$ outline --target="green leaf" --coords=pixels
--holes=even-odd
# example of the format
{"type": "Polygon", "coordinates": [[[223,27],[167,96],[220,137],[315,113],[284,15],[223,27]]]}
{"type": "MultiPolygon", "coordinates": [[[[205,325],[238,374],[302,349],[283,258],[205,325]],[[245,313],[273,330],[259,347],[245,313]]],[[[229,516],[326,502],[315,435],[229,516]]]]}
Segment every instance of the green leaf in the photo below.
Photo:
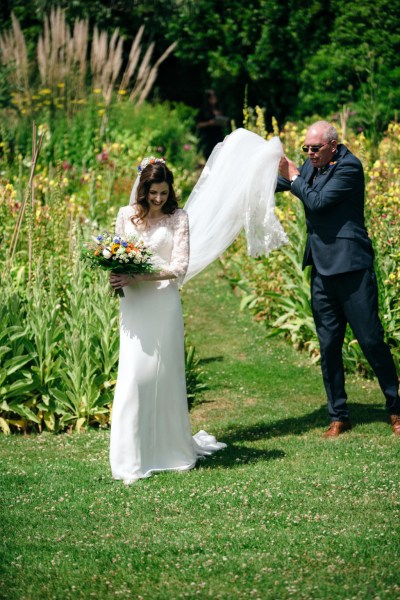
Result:
{"type": "Polygon", "coordinates": [[[38,424],[40,424],[40,420],[29,408],[22,404],[14,404],[11,408],[12,411],[28,419],[28,421],[32,421],[38,424]]]}
{"type": "Polygon", "coordinates": [[[24,355],[22,356],[17,356],[10,359],[5,362],[4,367],[7,372],[8,376],[10,375],[32,360],[33,356],[24,355]]]}
{"type": "Polygon", "coordinates": [[[11,433],[7,420],[2,417],[0,417],[0,427],[5,435],[9,435],[11,433]]]}

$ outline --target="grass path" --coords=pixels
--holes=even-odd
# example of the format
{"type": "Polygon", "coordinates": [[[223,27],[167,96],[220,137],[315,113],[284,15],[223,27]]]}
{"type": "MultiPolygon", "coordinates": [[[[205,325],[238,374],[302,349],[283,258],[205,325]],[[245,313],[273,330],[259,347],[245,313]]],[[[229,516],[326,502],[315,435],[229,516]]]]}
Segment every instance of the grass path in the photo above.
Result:
{"type": "Polygon", "coordinates": [[[387,424],[381,396],[375,383],[351,380],[348,387],[355,430],[334,441],[320,439],[327,417],[319,367],[310,367],[306,359],[278,340],[268,341],[264,326],[251,321],[248,314],[238,312],[239,303],[215,266],[189,284],[183,294],[188,335],[202,358],[210,386],[191,414],[194,431],[204,427],[230,446],[188,473],[163,473],[128,488],[110,479],[108,463],[108,431],[71,435],[0,438],[2,536],[0,565],[1,573],[0,598],[14,599],[131,598],[148,600],[184,598],[257,599],[396,599],[400,597],[399,482],[400,445],[387,424]]]}

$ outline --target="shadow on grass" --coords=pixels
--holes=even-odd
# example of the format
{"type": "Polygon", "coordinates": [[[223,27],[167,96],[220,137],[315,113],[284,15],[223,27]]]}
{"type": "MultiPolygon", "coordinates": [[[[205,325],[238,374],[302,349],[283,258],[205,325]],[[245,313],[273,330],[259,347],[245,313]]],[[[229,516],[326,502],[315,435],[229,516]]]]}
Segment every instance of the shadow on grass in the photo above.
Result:
{"type": "MultiPolygon", "coordinates": [[[[302,435],[315,428],[325,428],[329,425],[329,421],[326,404],[312,412],[302,416],[268,422],[260,422],[252,426],[244,427],[232,427],[225,432],[221,437],[228,445],[243,441],[251,441],[288,435],[302,435]]],[[[350,418],[353,426],[378,422],[389,422],[386,413],[382,406],[369,404],[362,404],[358,403],[350,405],[350,418]]]]}
{"type": "Polygon", "coordinates": [[[209,363],[218,362],[222,362],[224,361],[224,357],[222,356],[214,356],[216,357],[200,358],[199,361],[198,361],[200,365],[211,364],[209,363]]]}
{"type": "Polygon", "coordinates": [[[228,442],[228,447],[203,460],[204,459],[199,460],[196,468],[204,468],[208,469],[225,467],[226,468],[232,468],[240,466],[244,464],[250,464],[258,462],[265,462],[283,458],[286,454],[281,450],[271,450],[269,451],[250,448],[243,446],[236,446],[228,442]]]}

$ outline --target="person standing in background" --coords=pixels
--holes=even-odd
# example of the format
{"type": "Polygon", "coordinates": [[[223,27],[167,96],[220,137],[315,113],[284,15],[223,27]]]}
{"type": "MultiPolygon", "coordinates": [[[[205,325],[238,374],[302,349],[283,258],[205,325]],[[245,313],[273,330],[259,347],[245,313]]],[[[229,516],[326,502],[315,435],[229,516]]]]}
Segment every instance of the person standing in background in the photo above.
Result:
{"type": "Polygon", "coordinates": [[[200,121],[196,124],[200,139],[200,149],[207,160],[215,146],[224,139],[229,121],[228,117],[224,116],[220,107],[217,95],[213,89],[206,89],[205,94],[204,101],[202,109],[200,113],[200,121]]]}
{"type": "Polygon", "coordinates": [[[325,121],[318,121],[308,128],[303,149],[308,158],[299,170],[294,162],[285,157],[281,158],[280,175],[276,191],[290,190],[304,205],[308,233],[302,268],[312,265],[311,286],[311,298],[313,314],[320,345],[322,373],[328,400],[328,408],[331,424],[324,437],[335,437],[351,429],[345,384],[342,350],[347,322],[352,329],[364,354],[374,371],[386,400],[386,406],[394,434],[400,435],[400,410],[399,383],[393,358],[384,338],[384,333],[378,313],[378,290],[374,266],[374,254],[372,244],[364,224],[364,206],[365,184],[362,164],[344,145],[338,143],[338,133],[332,125],[325,121]]]}

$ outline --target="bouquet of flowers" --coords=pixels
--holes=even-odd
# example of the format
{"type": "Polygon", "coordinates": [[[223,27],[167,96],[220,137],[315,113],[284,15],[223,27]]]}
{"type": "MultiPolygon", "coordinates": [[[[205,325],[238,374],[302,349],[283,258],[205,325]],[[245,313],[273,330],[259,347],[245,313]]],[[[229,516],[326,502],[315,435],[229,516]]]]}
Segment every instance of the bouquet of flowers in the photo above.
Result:
{"type": "MultiPolygon", "coordinates": [[[[92,242],[85,244],[82,250],[82,259],[86,261],[91,268],[99,268],[121,274],[136,274],[151,273],[155,271],[152,259],[152,253],[146,246],[143,241],[133,235],[125,237],[111,234],[106,232],[96,237],[92,236],[92,242]]],[[[124,297],[124,293],[122,289],[118,289],[113,292],[120,297],[124,297]]]]}

